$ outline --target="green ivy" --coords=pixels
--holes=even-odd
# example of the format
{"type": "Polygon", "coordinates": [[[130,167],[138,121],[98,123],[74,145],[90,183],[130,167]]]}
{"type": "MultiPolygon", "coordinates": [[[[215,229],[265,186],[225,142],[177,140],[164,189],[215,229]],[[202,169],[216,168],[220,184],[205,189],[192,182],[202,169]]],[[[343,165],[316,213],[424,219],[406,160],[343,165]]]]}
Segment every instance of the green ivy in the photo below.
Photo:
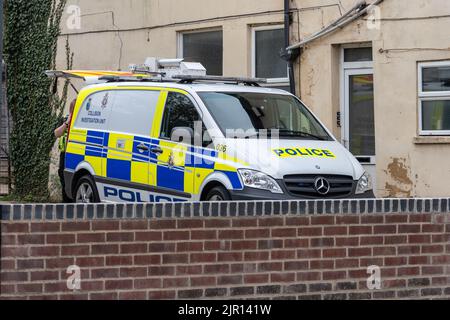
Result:
{"type": "MultiPolygon", "coordinates": [[[[13,122],[13,127],[10,139],[10,153],[13,171],[13,196],[23,199],[38,201],[46,201],[49,195],[48,188],[50,153],[55,141],[53,130],[60,124],[67,97],[67,81],[60,97],[52,92],[52,80],[44,76],[44,71],[55,68],[58,38],[60,34],[60,22],[67,0],[6,0],[5,5],[5,58],[8,70],[7,98],[13,122]]],[[[72,58],[68,52],[68,44],[66,44],[67,62],[70,66],[72,58]]]]}

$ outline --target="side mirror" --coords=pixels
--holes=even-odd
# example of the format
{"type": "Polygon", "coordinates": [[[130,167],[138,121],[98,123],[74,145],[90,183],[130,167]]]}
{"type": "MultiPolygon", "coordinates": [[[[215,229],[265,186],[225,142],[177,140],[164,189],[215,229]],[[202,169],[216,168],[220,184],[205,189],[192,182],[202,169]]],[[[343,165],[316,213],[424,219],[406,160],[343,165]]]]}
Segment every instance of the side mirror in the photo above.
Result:
{"type": "Polygon", "coordinates": [[[171,141],[179,143],[181,142],[183,143],[192,145],[194,140],[194,132],[192,128],[188,127],[174,127],[171,132],[171,141]]]}

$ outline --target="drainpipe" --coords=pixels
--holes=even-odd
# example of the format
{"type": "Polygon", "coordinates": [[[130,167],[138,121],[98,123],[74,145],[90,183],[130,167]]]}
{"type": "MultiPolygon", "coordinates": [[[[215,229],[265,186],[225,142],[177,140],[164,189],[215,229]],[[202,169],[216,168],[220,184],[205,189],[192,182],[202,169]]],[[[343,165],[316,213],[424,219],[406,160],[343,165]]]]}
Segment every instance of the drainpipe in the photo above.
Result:
{"type": "MultiPolygon", "coordinates": [[[[293,58],[291,53],[284,50],[280,55],[287,61],[288,67],[288,74],[290,85],[290,92],[295,95],[296,90],[295,85],[294,67],[293,62],[293,58]]],[[[291,18],[290,11],[290,5],[289,0],[284,0],[284,28],[285,48],[290,47],[290,22],[291,18]]]]}

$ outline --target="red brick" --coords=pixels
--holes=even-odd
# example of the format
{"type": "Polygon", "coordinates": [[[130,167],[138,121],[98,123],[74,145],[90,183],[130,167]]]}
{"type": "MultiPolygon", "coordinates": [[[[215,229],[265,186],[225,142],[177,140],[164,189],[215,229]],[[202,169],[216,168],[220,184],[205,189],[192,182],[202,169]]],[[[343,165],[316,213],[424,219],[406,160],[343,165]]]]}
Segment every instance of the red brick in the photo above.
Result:
{"type": "Polygon", "coordinates": [[[243,282],[243,276],[241,275],[231,275],[227,276],[219,276],[217,279],[217,284],[220,285],[231,285],[242,284],[243,282]]]}
{"type": "Polygon", "coordinates": [[[17,284],[17,292],[20,293],[34,294],[43,292],[43,285],[38,283],[33,283],[35,284],[17,284]]]}
{"type": "MultiPolygon", "coordinates": [[[[176,251],[179,252],[188,252],[199,251],[203,251],[203,242],[180,242],[176,243],[176,251]]],[[[168,250],[164,250],[165,252],[170,251],[168,250]]],[[[166,248],[167,247],[163,248],[166,249],[166,248]]]]}
{"type": "Polygon", "coordinates": [[[296,276],[296,274],[294,273],[272,273],[270,276],[270,282],[274,283],[283,282],[295,282],[296,276]]]}
{"type": "Polygon", "coordinates": [[[272,250],[271,253],[271,259],[274,260],[295,259],[296,257],[296,251],[294,250],[272,250]]]}
{"type": "Polygon", "coordinates": [[[432,224],[422,224],[422,227],[421,232],[424,233],[440,233],[444,232],[444,225],[432,224]]]}
{"type": "MultiPolygon", "coordinates": [[[[175,247],[176,243],[170,243],[158,242],[148,243],[148,252],[152,253],[163,252],[169,253],[170,252],[175,252],[175,247]]],[[[188,242],[183,242],[186,243],[188,242]]]]}
{"type": "Polygon", "coordinates": [[[1,292],[3,296],[2,298],[3,298],[8,295],[16,293],[15,292],[15,284],[1,284],[0,287],[0,292],[1,292]]]}
{"type": "Polygon", "coordinates": [[[59,272],[57,271],[33,271],[31,272],[30,273],[30,281],[54,281],[59,280],[59,272]]]}
{"type": "Polygon", "coordinates": [[[175,241],[184,240],[189,240],[190,236],[190,235],[189,231],[165,231],[163,234],[163,239],[166,241],[170,241],[177,240],[175,241]]]}
{"type": "Polygon", "coordinates": [[[68,258],[52,258],[46,259],[45,266],[46,269],[62,269],[66,270],[67,268],[68,267],[75,264],[75,260],[76,259],[67,257],[68,258]]]}
{"type": "MultiPolygon", "coordinates": [[[[428,264],[432,261],[431,260],[429,256],[410,256],[408,259],[408,264],[411,265],[421,265],[428,264]]],[[[450,258],[449,261],[450,263],[450,258]]]]}
{"type": "Polygon", "coordinates": [[[323,249],[322,256],[324,258],[344,258],[346,255],[346,249],[342,248],[336,249],[336,248],[334,249],[323,249]]]}
{"type": "Polygon", "coordinates": [[[359,259],[339,259],[335,260],[335,268],[338,269],[348,269],[352,268],[359,267],[359,259]]]}
{"type": "Polygon", "coordinates": [[[134,233],[132,232],[109,232],[111,233],[107,233],[107,241],[110,242],[129,242],[134,241],[134,233]]]}
{"type": "Polygon", "coordinates": [[[204,273],[207,274],[212,274],[229,273],[230,271],[230,265],[228,264],[215,264],[211,265],[205,265],[204,268],[204,273]]]}
{"type": "Polygon", "coordinates": [[[175,229],[176,227],[176,220],[154,220],[150,221],[150,229],[175,229]]]}
{"type": "Polygon", "coordinates": [[[149,278],[147,279],[134,279],[134,288],[137,289],[150,289],[161,288],[162,286],[162,279],[160,278],[149,278]]]}
{"type": "Polygon", "coordinates": [[[3,246],[8,245],[16,245],[17,243],[16,239],[16,235],[14,234],[2,234],[1,237],[1,242],[0,242],[3,246]]]}
{"type": "Polygon", "coordinates": [[[397,269],[397,276],[408,276],[419,275],[420,273],[420,267],[401,267],[397,269]]]}
{"type": "Polygon", "coordinates": [[[169,264],[188,263],[189,258],[188,254],[164,254],[162,258],[162,263],[165,264],[169,264]]]}
{"type": "Polygon", "coordinates": [[[230,229],[228,230],[219,230],[218,237],[220,239],[243,239],[244,237],[244,231],[242,230],[236,230],[230,229]]]}
{"type": "Polygon", "coordinates": [[[361,217],[361,224],[377,224],[384,223],[384,216],[382,215],[364,215],[362,216],[361,217]]]}
{"type": "Polygon", "coordinates": [[[217,258],[219,262],[227,262],[242,261],[243,259],[243,252],[219,252],[217,258]]]}
{"type": "Polygon", "coordinates": [[[268,260],[269,258],[269,252],[267,251],[250,251],[244,253],[244,260],[247,261],[255,261],[268,260]]]}
{"type": "Polygon", "coordinates": [[[429,235],[409,235],[408,238],[408,243],[430,243],[431,241],[431,236],[429,235]]]}
{"type": "Polygon", "coordinates": [[[348,256],[351,257],[370,256],[372,252],[372,249],[368,247],[360,247],[358,248],[349,248],[348,251],[348,256]]]}
{"type": "Polygon", "coordinates": [[[310,271],[306,272],[300,272],[296,274],[296,280],[297,282],[310,281],[317,281],[321,279],[321,273],[319,272],[310,271]]]}
{"type": "Polygon", "coordinates": [[[79,233],[81,234],[77,234],[77,242],[80,243],[99,243],[104,242],[106,241],[106,237],[105,233],[79,233]]]}
{"type": "Polygon", "coordinates": [[[258,221],[258,226],[271,227],[280,226],[284,225],[284,223],[283,218],[274,217],[272,218],[260,218],[258,221]]]}
{"type": "Polygon", "coordinates": [[[147,292],[145,291],[131,291],[127,292],[120,292],[119,295],[119,300],[145,300],[147,297],[147,292]]]}
{"type": "Polygon", "coordinates": [[[161,263],[161,256],[159,255],[138,255],[134,256],[134,264],[137,265],[156,265],[161,263]]]}
{"type": "Polygon", "coordinates": [[[60,230],[61,223],[57,222],[41,222],[39,223],[31,223],[30,226],[30,231],[33,233],[37,233],[44,232],[42,233],[49,232],[59,232],[60,230]]]}
{"type": "Polygon", "coordinates": [[[449,243],[450,241],[450,233],[446,233],[448,234],[444,234],[432,235],[431,238],[431,242],[434,243],[449,243]]]}
{"type": "Polygon", "coordinates": [[[89,255],[90,249],[89,245],[76,245],[74,246],[62,246],[61,249],[61,255],[64,256],[76,256],[89,255]]]}
{"type": "Polygon", "coordinates": [[[163,287],[166,288],[173,288],[173,287],[177,288],[181,287],[185,287],[189,286],[189,278],[164,278],[163,281],[163,287]]]}
{"type": "Polygon", "coordinates": [[[131,220],[127,221],[121,221],[120,228],[122,230],[145,230],[148,228],[148,224],[147,220],[131,220]]]}
{"type": "Polygon", "coordinates": [[[228,219],[208,219],[206,220],[205,221],[205,228],[227,228],[231,226],[231,221],[228,219]]]}
{"type": "Polygon", "coordinates": [[[75,242],[75,235],[73,234],[48,234],[46,240],[48,244],[74,244],[75,242]]]}
{"type": "Polygon", "coordinates": [[[323,234],[322,229],[322,227],[301,227],[297,229],[297,235],[300,237],[321,236],[323,234]]]}
{"type": "Polygon", "coordinates": [[[373,250],[373,255],[376,256],[383,256],[396,255],[396,247],[391,247],[383,246],[381,247],[374,247],[373,250]]]}
{"type": "Polygon", "coordinates": [[[372,234],[372,226],[350,226],[349,229],[349,234],[352,235],[363,235],[372,234]]]}
{"type": "Polygon", "coordinates": [[[118,298],[118,293],[116,292],[104,292],[100,293],[90,293],[89,298],[92,300],[117,300],[118,298]]]}
{"type": "Polygon", "coordinates": [[[14,222],[8,222],[2,221],[1,226],[1,228],[2,234],[13,233],[29,233],[30,228],[28,223],[14,222]]]}
{"type": "Polygon", "coordinates": [[[384,240],[383,236],[369,236],[365,237],[363,235],[360,239],[360,245],[364,246],[365,245],[381,245],[383,244],[384,240]]]}
{"type": "Polygon", "coordinates": [[[420,233],[420,225],[398,225],[398,233],[420,233]]]}
{"type": "Polygon", "coordinates": [[[314,270],[317,269],[333,269],[334,265],[334,260],[310,260],[310,269],[314,270]]]}
{"type": "Polygon", "coordinates": [[[151,276],[170,276],[175,274],[175,267],[171,266],[150,266],[152,267],[148,267],[148,275],[151,276]]]}
{"type": "Polygon", "coordinates": [[[323,271],[322,278],[324,280],[342,280],[346,279],[346,271],[325,271],[324,273],[323,271]]]}
{"type": "Polygon", "coordinates": [[[177,222],[177,228],[182,229],[190,229],[203,228],[204,226],[204,220],[202,219],[178,219],[177,222]]]}
{"type": "Polygon", "coordinates": [[[253,250],[257,249],[257,241],[232,241],[231,245],[231,249],[234,250],[253,250]]]}
{"type": "Polygon", "coordinates": [[[310,239],[311,247],[327,247],[334,246],[334,243],[335,239],[330,237],[325,237],[323,238],[314,238],[310,239]]]}
{"type": "Polygon", "coordinates": [[[295,228],[273,228],[271,231],[271,237],[273,238],[282,237],[280,238],[296,237],[297,235],[297,229],[295,228]]]}
{"type": "Polygon", "coordinates": [[[216,253],[191,253],[190,256],[190,262],[193,263],[212,263],[217,261],[216,253]]]}
{"type": "Polygon", "coordinates": [[[236,219],[232,219],[232,227],[235,228],[239,228],[256,227],[257,225],[257,219],[251,218],[234,218],[236,219]]]}
{"type": "Polygon", "coordinates": [[[270,236],[270,229],[268,228],[261,228],[257,229],[251,229],[245,230],[245,238],[249,239],[256,238],[269,238],[270,236]]]}
{"type": "Polygon", "coordinates": [[[410,214],[409,217],[409,222],[420,222],[424,223],[427,222],[431,222],[431,214],[410,214]]]}
{"type": "Polygon", "coordinates": [[[309,239],[302,239],[296,238],[298,239],[285,239],[284,242],[284,248],[305,248],[309,246],[309,239]]]}
{"type": "Polygon", "coordinates": [[[324,227],[324,231],[323,229],[324,235],[347,235],[348,233],[347,227],[345,226],[333,226],[329,227],[324,227]]]}
{"type": "Polygon", "coordinates": [[[286,225],[289,226],[298,226],[302,225],[303,226],[310,225],[310,217],[286,217],[286,225]]]}
{"type": "Polygon", "coordinates": [[[384,243],[387,244],[404,244],[408,242],[407,239],[409,238],[406,236],[385,236],[385,240],[384,243]]]}
{"type": "Polygon", "coordinates": [[[78,222],[73,221],[69,222],[62,222],[61,225],[61,229],[63,232],[68,231],[86,231],[90,230],[90,222],[78,222]]]}
{"type": "Polygon", "coordinates": [[[307,270],[309,267],[309,262],[307,261],[285,261],[284,264],[284,270],[288,271],[299,270],[307,270]]]}
{"type": "Polygon", "coordinates": [[[175,299],[176,293],[176,291],[149,291],[148,294],[148,298],[151,299],[157,300],[170,299],[170,300],[175,299]]]}
{"type": "Polygon", "coordinates": [[[176,266],[176,275],[197,275],[202,274],[202,265],[195,265],[192,264],[188,265],[180,265],[176,266]]]}
{"type": "Polygon", "coordinates": [[[443,274],[444,270],[444,267],[440,266],[422,266],[422,275],[430,275],[443,274]]]}
{"type": "Polygon", "coordinates": [[[420,252],[420,246],[418,245],[410,245],[408,246],[398,246],[398,254],[419,254],[420,252]]]}
{"type": "Polygon", "coordinates": [[[129,244],[124,244],[120,245],[120,253],[123,254],[143,253],[147,253],[148,251],[148,245],[145,243],[133,243],[129,244]]]}
{"type": "Polygon", "coordinates": [[[281,262],[264,262],[262,263],[258,263],[257,267],[258,271],[259,272],[278,271],[282,271],[283,265],[283,263],[281,262]]]}
{"type": "Polygon", "coordinates": [[[109,244],[102,244],[98,245],[92,245],[91,248],[91,253],[94,255],[105,255],[118,254],[119,252],[119,245],[109,244]]]}
{"type": "Polygon", "coordinates": [[[145,277],[147,276],[148,268],[146,267],[123,267],[121,268],[120,269],[120,277],[123,278],[127,278],[131,277],[132,278],[145,277]]]}
{"type": "Polygon", "coordinates": [[[297,258],[300,259],[319,258],[321,257],[321,249],[303,249],[297,251],[297,258]]]}
{"type": "Polygon", "coordinates": [[[17,269],[21,270],[30,269],[43,269],[44,267],[44,260],[42,259],[26,259],[24,260],[20,259],[18,260],[17,261],[17,269]]]}
{"type": "Polygon", "coordinates": [[[192,278],[191,279],[191,285],[192,287],[203,286],[212,287],[216,285],[216,278],[214,277],[194,277],[192,278]]]}
{"type": "Polygon", "coordinates": [[[119,230],[120,226],[120,222],[119,221],[105,220],[99,220],[95,221],[92,221],[91,224],[91,230],[94,231],[100,231],[100,230],[104,231],[115,230],[119,230]]]}
{"type": "MultiPolygon", "coordinates": [[[[362,278],[367,279],[369,275],[368,276],[367,269],[365,268],[361,269],[355,270],[348,270],[348,277],[353,280],[360,278],[362,278]]],[[[366,279],[363,283],[363,288],[367,288],[366,279]]]]}
{"type": "Polygon", "coordinates": [[[119,278],[119,268],[99,268],[97,269],[92,269],[91,272],[91,278],[94,279],[100,279],[115,278],[119,278]]]}
{"type": "Polygon", "coordinates": [[[231,267],[231,273],[252,273],[257,272],[257,263],[244,263],[242,264],[232,264],[231,267]]]}
{"type": "Polygon", "coordinates": [[[403,215],[397,214],[390,214],[385,216],[385,222],[388,223],[403,223],[407,222],[408,218],[408,215],[404,214],[403,215]]]}
{"type": "Polygon", "coordinates": [[[105,266],[105,257],[77,257],[76,259],[76,263],[80,268],[91,267],[96,267],[105,266]]]}
{"type": "Polygon", "coordinates": [[[137,241],[161,241],[162,239],[162,232],[160,231],[148,231],[144,232],[136,232],[135,239],[137,241]]]}
{"type": "Polygon", "coordinates": [[[393,234],[397,233],[397,226],[395,225],[375,225],[374,228],[374,234],[393,234]]]}
{"type": "Polygon", "coordinates": [[[16,271],[8,272],[2,271],[0,275],[1,283],[8,282],[23,282],[28,280],[28,273],[26,272],[22,272],[16,271]]]}
{"type": "Polygon", "coordinates": [[[217,231],[215,230],[192,230],[191,233],[191,239],[194,240],[210,240],[217,239],[217,231]]]}
{"type": "Polygon", "coordinates": [[[29,246],[16,246],[6,247],[2,246],[1,250],[1,254],[2,258],[9,257],[15,257],[13,258],[20,257],[28,257],[30,254],[29,250],[29,246]]]}
{"type": "Polygon", "coordinates": [[[311,224],[314,225],[330,225],[335,224],[335,217],[333,216],[312,216],[311,219],[311,224]]]}
{"type": "Polygon", "coordinates": [[[386,279],[388,280],[383,280],[382,284],[382,288],[401,288],[406,287],[406,280],[404,279],[386,279]]]}
{"type": "Polygon", "coordinates": [[[47,293],[66,292],[70,290],[67,287],[67,282],[65,281],[60,281],[62,282],[49,283],[45,283],[43,292],[47,293]]]}
{"type": "Polygon", "coordinates": [[[5,270],[9,270],[17,268],[15,267],[16,263],[14,262],[17,261],[12,259],[8,260],[2,259],[1,261],[1,265],[0,270],[4,271],[5,270]]]}
{"type": "Polygon", "coordinates": [[[360,217],[358,216],[354,216],[347,215],[343,216],[336,216],[336,225],[339,225],[343,224],[347,225],[354,224],[359,224],[360,222],[360,217]]]}
{"type": "Polygon", "coordinates": [[[368,267],[374,265],[379,266],[383,266],[384,259],[381,257],[371,257],[367,258],[361,258],[360,261],[360,267],[368,267]]]}
{"type": "MultiPolygon", "coordinates": [[[[29,233],[31,234],[19,234],[17,237],[17,244],[21,244],[26,245],[30,244],[33,245],[45,244],[45,235],[43,234],[33,234],[29,233]]],[[[4,245],[7,243],[3,243],[2,241],[2,245],[4,245]]]]}
{"type": "Polygon", "coordinates": [[[214,250],[212,251],[221,250],[230,250],[231,248],[231,243],[230,241],[222,240],[220,241],[205,241],[204,244],[204,249],[205,251],[209,251],[214,250]]]}
{"type": "Polygon", "coordinates": [[[110,266],[131,265],[133,262],[133,257],[131,256],[107,256],[106,259],[106,265],[109,266],[110,266]]]}
{"type": "Polygon", "coordinates": [[[442,245],[426,245],[422,246],[422,253],[444,253],[444,246],[442,245]]]}
{"type": "Polygon", "coordinates": [[[106,280],[105,283],[105,290],[120,290],[133,289],[133,280],[124,280],[120,279],[122,280],[106,280]]]}
{"type": "Polygon", "coordinates": [[[359,244],[359,238],[357,237],[346,237],[342,238],[336,238],[336,246],[346,246],[344,247],[351,246],[358,246],[359,244]]]}

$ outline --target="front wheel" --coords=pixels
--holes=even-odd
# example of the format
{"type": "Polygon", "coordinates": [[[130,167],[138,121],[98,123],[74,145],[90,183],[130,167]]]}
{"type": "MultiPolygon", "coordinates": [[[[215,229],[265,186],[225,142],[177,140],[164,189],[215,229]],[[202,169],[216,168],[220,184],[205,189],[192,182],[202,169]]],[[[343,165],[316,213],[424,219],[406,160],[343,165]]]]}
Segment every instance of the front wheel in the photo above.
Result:
{"type": "Polygon", "coordinates": [[[231,199],[231,197],[229,193],[225,188],[221,186],[217,186],[217,187],[212,188],[208,193],[206,197],[206,201],[214,202],[219,201],[230,201],[231,199]]]}
{"type": "Polygon", "coordinates": [[[86,175],[79,179],[79,180],[75,189],[75,193],[74,200],[75,198],[75,203],[96,203],[100,202],[100,201],[97,189],[95,183],[92,178],[91,176],[86,175]]]}

